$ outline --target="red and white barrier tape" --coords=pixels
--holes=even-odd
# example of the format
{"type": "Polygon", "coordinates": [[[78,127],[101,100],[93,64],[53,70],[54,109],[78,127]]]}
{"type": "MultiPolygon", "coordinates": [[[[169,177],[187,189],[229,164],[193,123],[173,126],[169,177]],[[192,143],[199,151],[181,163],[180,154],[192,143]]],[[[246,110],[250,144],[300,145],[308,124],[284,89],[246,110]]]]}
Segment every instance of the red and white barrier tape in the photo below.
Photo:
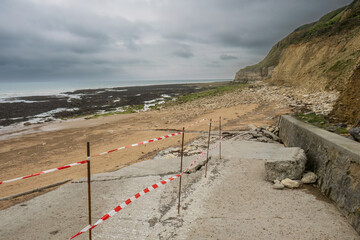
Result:
{"type": "MultiPolygon", "coordinates": [[[[73,163],[60,167],[55,168],[43,171],[29,175],[12,179],[3,181],[0,181],[0,184],[7,183],[15,181],[45,174],[65,169],[70,167],[77,166],[82,164],[87,163],[88,160],[84,160],[84,161],[73,163]]],[[[92,156],[95,157],[107,154],[112,152],[131,147],[139,146],[140,145],[149,143],[157,141],[168,138],[174,136],[182,134],[182,132],[177,132],[179,133],[175,133],[160,137],[134,144],[126,146],[112,150],[102,153],[92,156]]]]}
{"type": "Polygon", "coordinates": [[[55,168],[43,171],[29,175],[12,179],[3,181],[0,181],[0,184],[7,183],[15,181],[32,177],[53,172],[60,170],[62,170],[71,167],[84,164],[88,162],[88,160],[84,160],[82,161],[70,164],[55,168]]]}
{"type": "Polygon", "coordinates": [[[153,142],[158,141],[174,136],[180,135],[183,133],[181,132],[177,132],[179,133],[175,133],[167,135],[160,137],[155,138],[145,141],[144,141],[130,145],[121,147],[119,148],[108,151],[95,155],[93,156],[95,157],[100,156],[114,152],[120,150],[127,148],[133,147],[146,144],[153,142]]]}
{"type": "MultiPolygon", "coordinates": [[[[95,223],[93,225],[89,225],[84,228],[79,232],[71,237],[70,239],[72,239],[92,229],[101,224],[108,219],[113,216],[117,213],[136,200],[147,193],[162,186],[175,179],[180,177],[202,157],[206,155],[206,152],[202,152],[196,159],[192,164],[181,173],[177,175],[171,177],[165,180],[163,180],[146,188],[142,191],[137,193],[133,196],[122,203],[106,214],[102,217],[95,223]]],[[[210,149],[209,150],[209,151],[213,150],[219,146],[220,142],[218,142],[215,146],[210,149]]]]}
{"type": "MultiPolygon", "coordinates": [[[[87,162],[87,159],[83,161],[69,164],[64,166],[51,169],[43,171],[29,175],[12,179],[3,181],[0,181],[0,185],[4,183],[7,183],[15,181],[32,177],[61,170],[71,167],[83,164],[87,162]]],[[[141,145],[162,140],[173,136],[181,135],[182,133],[183,132],[179,132],[160,137],[137,143],[115,149],[92,156],[93,157],[101,156],[113,152],[123,149],[124,149],[141,145]]],[[[204,118],[199,121],[192,124],[187,127],[187,128],[195,125],[200,123],[201,122],[206,120],[206,118],[204,118]]]]}

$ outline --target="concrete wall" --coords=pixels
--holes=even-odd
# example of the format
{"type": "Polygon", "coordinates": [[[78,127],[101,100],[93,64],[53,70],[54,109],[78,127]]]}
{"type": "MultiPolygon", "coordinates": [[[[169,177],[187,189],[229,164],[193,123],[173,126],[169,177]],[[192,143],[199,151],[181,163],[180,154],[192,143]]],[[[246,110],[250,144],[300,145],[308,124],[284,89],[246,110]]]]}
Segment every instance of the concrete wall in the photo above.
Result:
{"type": "Polygon", "coordinates": [[[357,232],[360,234],[360,143],[351,140],[333,133],[326,131],[300,121],[290,116],[282,116],[280,124],[280,136],[286,146],[291,147],[300,147],[305,150],[308,159],[307,168],[312,170],[319,176],[318,185],[322,192],[333,201],[339,209],[348,219],[357,232]]]}

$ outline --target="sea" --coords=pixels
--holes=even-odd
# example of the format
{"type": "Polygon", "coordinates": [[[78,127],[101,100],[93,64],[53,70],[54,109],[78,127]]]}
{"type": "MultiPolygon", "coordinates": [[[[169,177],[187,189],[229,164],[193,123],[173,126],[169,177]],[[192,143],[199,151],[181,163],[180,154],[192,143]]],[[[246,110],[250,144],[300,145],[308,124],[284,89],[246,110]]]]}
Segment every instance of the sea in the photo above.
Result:
{"type": "Polygon", "coordinates": [[[221,82],[226,81],[230,81],[233,79],[203,79],[183,80],[178,80],[100,80],[102,81],[97,80],[61,81],[16,81],[0,82],[0,101],[9,98],[25,96],[36,96],[53,95],[65,92],[70,92],[82,89],[94,89],[107,88],[124,87],[137,86],[158,85],[171,84],[194,83],[221,82]]]}

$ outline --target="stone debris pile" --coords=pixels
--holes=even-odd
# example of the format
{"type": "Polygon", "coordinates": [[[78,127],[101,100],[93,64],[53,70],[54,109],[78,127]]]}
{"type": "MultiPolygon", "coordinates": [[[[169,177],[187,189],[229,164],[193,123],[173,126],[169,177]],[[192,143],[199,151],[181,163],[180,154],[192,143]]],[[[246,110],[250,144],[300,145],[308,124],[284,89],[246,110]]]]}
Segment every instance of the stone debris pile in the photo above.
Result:
{"type": "MultiPolygon", "coordinates": [[[[222,136],[223,140],[234,138],[235,140],[242,141],[252,141],[259,142],[272,143],[281,142],[281,139],[277,135],[280,128],[272,126],[268,127],[263,126],[258,128],[253,126],[251,130],[247,131],[222,132],[222,136]]],[[[207,150],[208,133],[203,133],[202,135],[186,146],[184,146],[184,156],[189,156],[196,155],[207,150]]],[[[168,158],[173,158],[181,156],[181,147],[176,147],[174,148],[169,148],[160,152],[159,152],[158,156],[168,158]]],[[[216,133],[210,136],[210,144],[213,144],[218,141],[219,137],[216,133]]]]}
{"type": "Polygon", "coordinates": [[[270,104],[277,109],[288,109],[289,107],[295,112],[312,112],[319,114],[327,115],[331,112],[336,101],[339,95],[338,91],[329,91],[309,92],[309,90],[292,87],[282,86],[271,86],[265,83],[257,83],[244,89],[238,89],[223,95],[207,97],[188,102],[174,107],[175,111],[185,112],[185,115],[173,120],[175,122],[183,122],[186,118],[204,115],[207,111],[236,106],[240,104],[259,104],[260,106],[270,104]],[[197,111],[192,111],[193,109],[197,109],[197,111]]]}

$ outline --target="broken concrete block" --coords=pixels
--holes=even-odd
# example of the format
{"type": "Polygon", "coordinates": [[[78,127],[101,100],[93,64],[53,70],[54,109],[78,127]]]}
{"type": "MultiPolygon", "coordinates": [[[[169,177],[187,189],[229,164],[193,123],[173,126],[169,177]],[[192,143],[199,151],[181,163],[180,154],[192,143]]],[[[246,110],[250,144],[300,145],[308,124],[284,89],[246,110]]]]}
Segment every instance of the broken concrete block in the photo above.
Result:
{"type": "Polygon", "coordinates": [[[306,156],[304,152],[301,148],[293,147],[295,148],[285,148],[281,149],[270,157],[265,163],[266,178],[268,181],[281,180],[286,178],[293,179],[300,179],[305,168],[306,160],[307,160],[306,156]]]}

